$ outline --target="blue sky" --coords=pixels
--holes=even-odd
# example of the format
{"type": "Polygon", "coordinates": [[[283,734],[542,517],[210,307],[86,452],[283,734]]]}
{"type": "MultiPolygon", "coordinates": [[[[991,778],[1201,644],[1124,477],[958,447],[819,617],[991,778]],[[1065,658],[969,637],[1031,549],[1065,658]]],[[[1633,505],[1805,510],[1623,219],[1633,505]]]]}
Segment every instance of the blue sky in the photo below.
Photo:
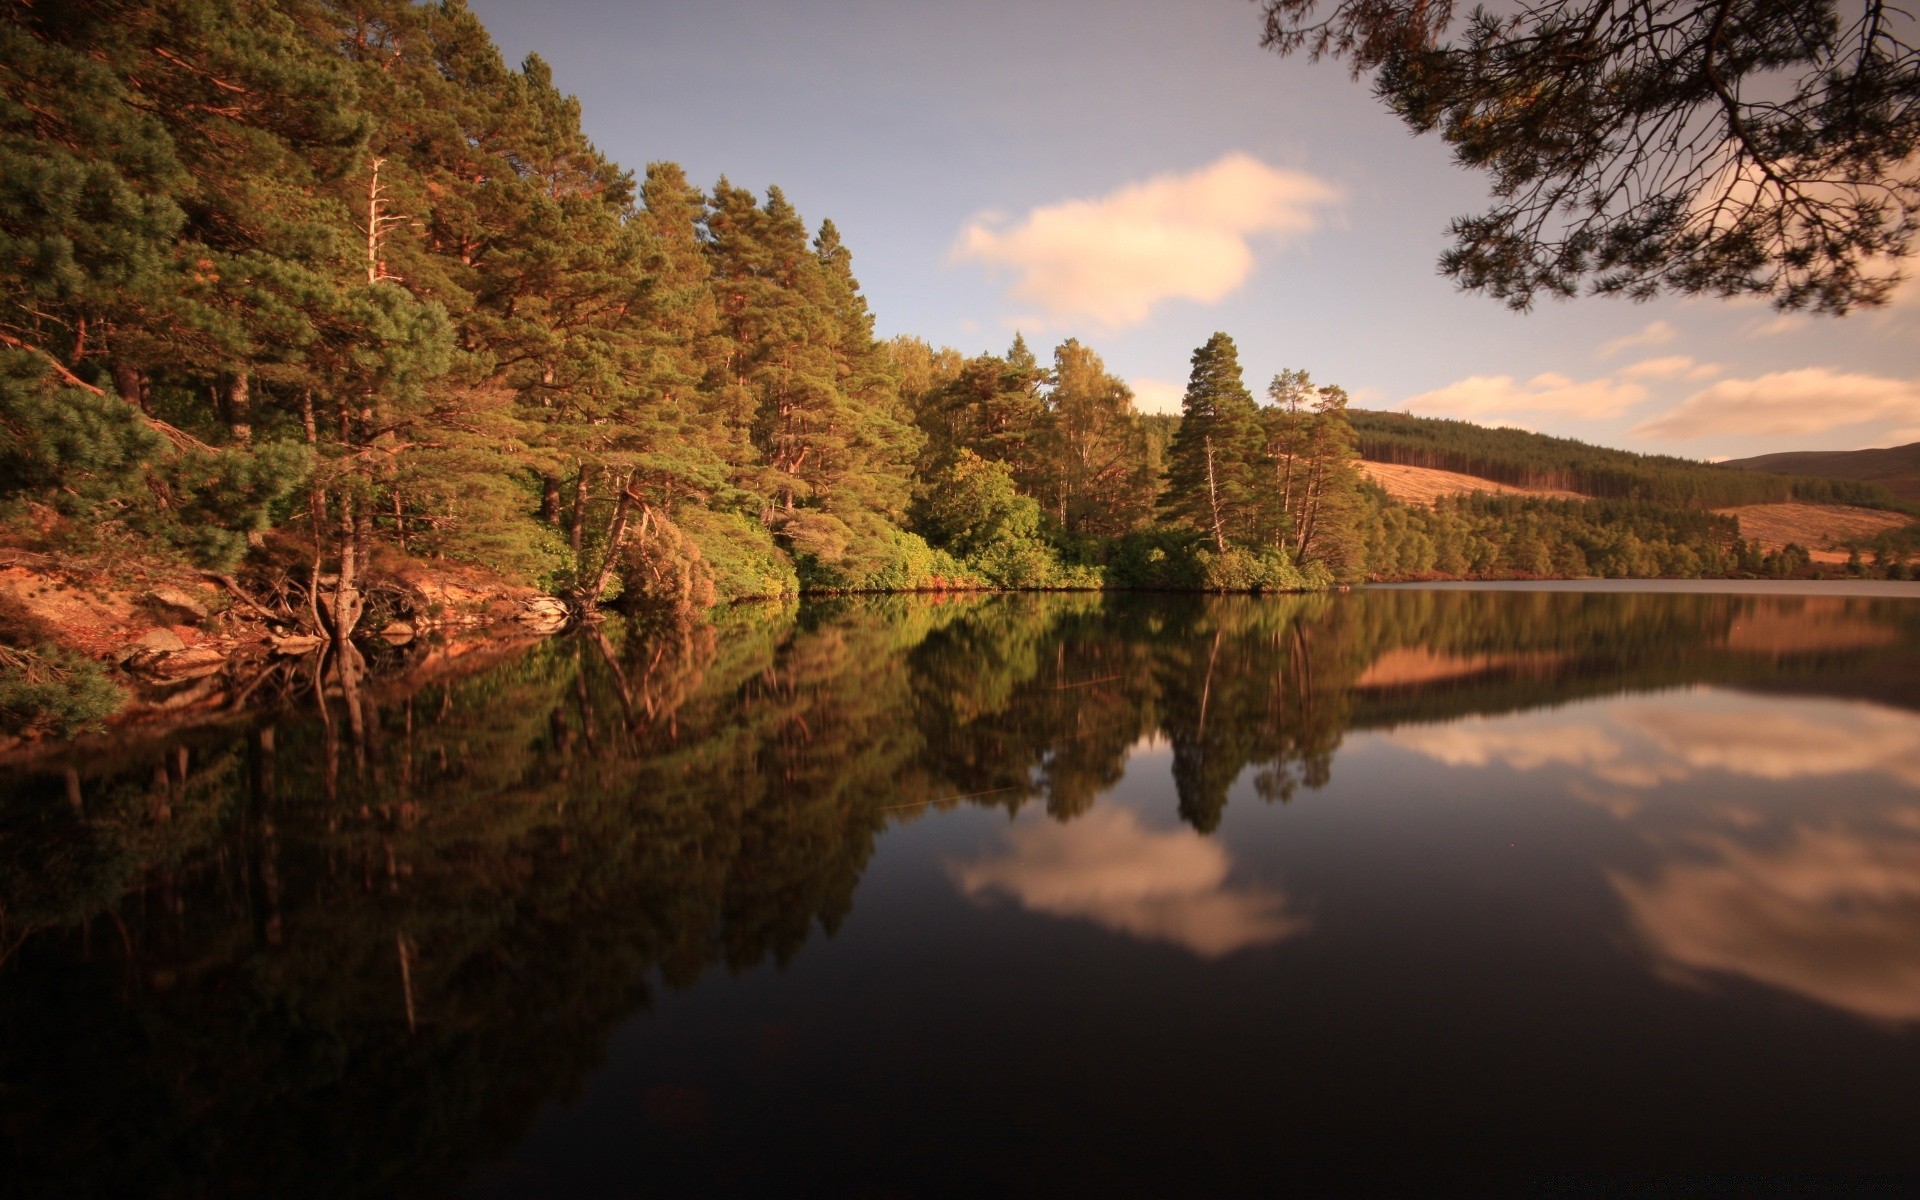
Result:
{"type": "Polygon", "coordinates": [[[537,51],[584,106],[586,128],[603,151],[636,170],[655,159],[679,161],[697,184],[779,185],[811,223],[830,216],[841,228],[884,335],[911,333],[970,352],[1003,349],[1019,327],[1039,352],[1071,335],[1095,347],[1149,407],[1174,401],[1192,349],[1217,329],[1234,335],[1256,394],[1276,371],[1293,366],[1348,388],[1360,405],[1510,424],[1643,450],[1713,458],[1801,448],[1852,448],[1920,440],[1920,286],[1906,286],[1890,309],[1841,319],[1781,316],[1759,303],[1672,299],[1643,304],[1588,298],[1514,315],[1495,301],[1457,291],[1434,271],[1449,219],[1484,208],[1484,180],[1453,167],[1437,138],[1415,139],[1340,67],[1279,58],[1258,49],[1258,11],[1249,0],[918,0],[784,3],[471,0],[512,62],[537,51]]]}

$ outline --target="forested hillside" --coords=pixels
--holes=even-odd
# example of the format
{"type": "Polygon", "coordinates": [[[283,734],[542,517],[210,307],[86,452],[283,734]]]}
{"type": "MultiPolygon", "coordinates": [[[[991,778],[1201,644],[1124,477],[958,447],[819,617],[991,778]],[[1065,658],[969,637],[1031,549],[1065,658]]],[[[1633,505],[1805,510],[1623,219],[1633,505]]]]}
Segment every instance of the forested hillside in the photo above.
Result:
{"type": "Polygon", "coordinates": [[[1885,488],[1856,476],[1822,477],[1809,466],[1807,475],[1738,470],[1731,464],[1712,464],[1676,457],[1643,455],[1508,427],[1492,428],[1462,421],[1356,409],[1351,414],[1362,456],[1368,460],[1455,471],[1521,487],[1565,490],[1599,498],[1626,499],[1691,508],[1716,508],[1789,501],[1909,510],[1909,506],[1885,488]]]}
{"type": "Polygon", "coordinates": [[[1920,441],[1902,446],[1848,451],[1814,451],[1784,452],[1728,461],[1721,465],[1754,471],[1821,476],[1827,478],[1856,480],[1878,484],[1909,503],[1920,504],[1920,441]]]}

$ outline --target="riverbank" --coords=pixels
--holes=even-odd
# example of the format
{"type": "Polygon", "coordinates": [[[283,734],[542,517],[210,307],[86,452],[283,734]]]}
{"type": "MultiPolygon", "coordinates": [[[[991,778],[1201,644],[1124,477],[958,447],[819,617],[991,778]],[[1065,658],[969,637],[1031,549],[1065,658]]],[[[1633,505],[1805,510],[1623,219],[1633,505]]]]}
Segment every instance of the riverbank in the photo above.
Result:
{"type": "MultiPolygon", "coordinates": [[[[12,550],[0,555],[0,647],[7,655],[0,671],[0,753],[111,721],[115,726],[194,719],[241,708],[294,673],[317,671],[317,655],[327,644],[315,619],[251,580],[163,565],[66,558],[12,550]]],[[[381,577],[373,589],[379,620],[365,624],[362,644],[409,659],[409,668],[464,657],[497,643],[547,635],[565,626],[570,616],[564,601],[476,569],[410,562],[381,577]]]]}

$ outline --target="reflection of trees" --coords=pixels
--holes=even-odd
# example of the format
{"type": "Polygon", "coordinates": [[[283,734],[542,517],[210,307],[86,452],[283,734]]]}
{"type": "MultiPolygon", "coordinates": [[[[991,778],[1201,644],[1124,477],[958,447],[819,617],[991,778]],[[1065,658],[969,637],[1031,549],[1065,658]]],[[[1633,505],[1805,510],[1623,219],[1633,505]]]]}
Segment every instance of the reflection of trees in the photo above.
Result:
{"type": "MultiPolygon", "coordinates": [[[[946,804],[1043,805],[1061,821],[1084,812],[1121,777],[1131,748],[1150,735],[1172,744],[1181,813],[1202,832],[1218,826],[1232,785],[1251,768],[1257,794],[1274,801],[1322,785],[1347,727],[1538,703],[1567,693],[1727,674],[1782,679],[1778,655],[1756,668],[1724,645],[1750,599],[1385,592],[1346,597],[1241,599],[1014,596],[940,603],[901,599],[734,613],[725,627],[621,627],[497,655],[467,675],[448,663],[424,683],[367,675],[356,659],[317,663],[322,702],[251,727],[218,727],[84,755],[0,783],[0,1080],[7,1080],[7,1149],[20,1191],[125,1194],[204,1191],[201,1180],[277,1196],[440,1191],[590,1069],[615,1023],[647,1001],[656,980],[683,987],[713,968],[788,962],[818,927],[830,933],[844,918],[881,829],[946,804]],[[1505,654],[1554,654],[1561,678],[1486,671],[1415,688],[1357,688],[1369,664],[1406,645],[1493,663],[1505,654]]],[[[1812,679],[1860,658],[1830,646],[1786,664],[1812,679]]],[[[1882,645],[1874,658],[1912,665],[1882,645]]]]}

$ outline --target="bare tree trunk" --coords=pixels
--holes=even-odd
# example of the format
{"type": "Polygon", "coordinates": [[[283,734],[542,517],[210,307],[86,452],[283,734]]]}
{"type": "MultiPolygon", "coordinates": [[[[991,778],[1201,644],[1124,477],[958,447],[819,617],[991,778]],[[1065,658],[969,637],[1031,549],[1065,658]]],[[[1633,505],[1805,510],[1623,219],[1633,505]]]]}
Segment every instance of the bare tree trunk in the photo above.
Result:
{"type": "MultiPolygon", "coordinates": [[[[617,562],[625,540],[631,508],[636,498],[632,492],[633,474],[629,473],[621,478],[619,494],[604,557],[589,589],[576,600],[583,612],[592,611],[605,587],[617,562]]],[[[643,517],[641,532],[644,537],[651,520],[651,508],[642,503],[643,517]]]]}
{"type": "Polygon", "coordinates": [[[1204,440],[1207,468],[1208,491],[1213,533],[1218,551],[1224,555],[1227,548],[1225,540],[1217,492],[1215,469],[1214,448],[1209,435],[1204,440]]]}
{"type": "Polygon", "coordinates": [[[1321,463],[1315,462],[1307,480],[1303,503],[1302,521],[1295,552],[1297,561],[1302,560],[1313,540],[1323,485],[1323,472],[1321,463]]]}
{"type": "Polygon", "coordinates": [[[362,609],[362,598],[360,590],[360,522],[356,519],[354,497],[344,490],[339,499],[338,531],[340,538],[340,561],[331,603],[332,633],[334,641],[343,645],[348,643],[358,623],[362,609]]]}
{"type": "MultiPolygon", "coordinates": [[[[320,580],[327,508],[325,487],[318,483],[309,483],[309,510],[313,540],[313,552],[308,583],[308,606],[312,622],[312,627],[316,634],[325,630],[319,606],[320,580]]],[[[311,388],[302,391],[302,414],[304,430],[308,445],[317,456],[317,425],[311,388]]]]}

